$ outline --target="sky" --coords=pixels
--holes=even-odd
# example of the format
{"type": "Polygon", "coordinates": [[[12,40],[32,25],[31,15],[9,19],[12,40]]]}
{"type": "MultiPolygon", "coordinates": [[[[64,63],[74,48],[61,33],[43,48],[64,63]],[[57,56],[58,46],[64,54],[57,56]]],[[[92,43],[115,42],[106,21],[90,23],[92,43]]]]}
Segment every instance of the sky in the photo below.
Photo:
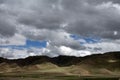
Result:
{"type": "Polygon", "coordinates": [[[79,57],[83,57],[88,55],[97,54],[101,54],[107,52],[116,51],[120,51],[120,0],[28,0],[0,0],[0,57],[11,59],[25,58],[29,56],[44,55],[51,57],[55,57],[61,55],[74,56],[79,57]]]}

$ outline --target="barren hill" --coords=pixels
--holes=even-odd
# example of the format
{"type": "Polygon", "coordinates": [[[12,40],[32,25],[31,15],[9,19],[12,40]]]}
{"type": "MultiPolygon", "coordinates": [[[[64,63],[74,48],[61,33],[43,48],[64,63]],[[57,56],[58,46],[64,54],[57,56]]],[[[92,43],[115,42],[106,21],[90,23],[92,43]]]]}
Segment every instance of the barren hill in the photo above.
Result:
{"type": "Polygon", "coordinates": [[[10,60],[2,58],[0,58],[0,71],[1,73],[10,72],[39,72],[62,73],[69,75],[89,75],[96,74],[113,75],[119,75],[120,73],[120,52],[111,52],[109,53],[101,54],[97,54],[89,56],[83,57],[66,56],[60,56],[52,58],[45,56],[36,56],[30,57],[23,59],[10,60]]]}

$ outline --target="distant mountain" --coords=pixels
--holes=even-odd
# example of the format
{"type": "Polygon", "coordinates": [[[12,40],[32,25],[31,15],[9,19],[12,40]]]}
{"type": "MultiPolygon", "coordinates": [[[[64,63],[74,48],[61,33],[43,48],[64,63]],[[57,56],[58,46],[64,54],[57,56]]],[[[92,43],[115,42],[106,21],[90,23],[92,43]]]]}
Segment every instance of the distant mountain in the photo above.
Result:
{"type": "Polygon", "coordinates": [[[100,54],[96,54],[84,57],[65,56],[61,56],[52,58],[45,56],[36,56],[30,57],[23,59],[10,60],[2,58],[0,58],[0,71],[1,73],[10,72],[48,72],[69,74],[82,75],[88,75],[97,74],[114,75],[119,75],[120,73],[120,52],[109,52],[111,53],[100,54]]]}

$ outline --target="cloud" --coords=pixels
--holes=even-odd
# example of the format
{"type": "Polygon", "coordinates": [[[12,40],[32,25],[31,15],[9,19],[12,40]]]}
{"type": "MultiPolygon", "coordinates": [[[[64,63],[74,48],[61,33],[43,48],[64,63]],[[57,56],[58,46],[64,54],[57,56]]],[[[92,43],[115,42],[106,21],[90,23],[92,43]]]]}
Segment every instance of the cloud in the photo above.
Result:
{"type": "Polygon", "coordinates": [[[23,35],[17,34],[14,35],[14,36],[7,38],[0,38],[0,46],[4,46],[13,45],[20,45],[18,46],[22,45],[25,45],[26,43],[26,39],[23,35]]]}
{"type": "Polygon", "coordinates": [[[118,42],[116,42],[118,43],[109,41],[107,42],[103,42],[92,44],[87,44],[83,45],[86,46],[86,50],[87,50],[93,53],[102,53],[109,52],[120,51],[119,47],[120,49],[120,44],[119,46],[118,42]]]}
{"type": "MultiPolygon", "coordinates": [[[[109,2],[100,4],[93,6],[95,5],[91,5],[89,4],[85,5],[85,8],[80,9],[84,11],[80,12],[76,12],[78,13],[77,17],[73,17],[76,19],[74,20],[75,19],[71,19],[75,21],[70,22],[72,23],[68,22],[68,25],[69,23],[68,27],[64,28],[70,33],[71,33],[83,36],[95,36],[99,37],[98,36],[102,38],[113,39],[119,39],[120,34],[115,35],[117,36],[113,35],[114,30],[115,31],[118,31],[119,33],[119,29],[120,23],[119,25],[120,21],[119,23],[120,19],[119,21],[120,12],[119,14],[120,10],[118,4],[112,4],[114,3],[109,2]],[[117,7],[115,6],[117,5],[117,7]]],[[[74,12],[76,11],[72,11],[70,12],[74,12]]]]}
{"type": "MultiPolygon", "coordinates": [[[[63,46],[53,46],[49,44],[46,48],[34,48],[34,47],[29,49],[25,49],[19,50],[16,49],[14,50],[10,48],[1,48],[0,50],[0,54],[1,52],[0,56],[5,58],[12,59],[25,58],[29,56],[46,55],[50,57],[56,57],[60,55],[72,56],[81,57],[82,57],[94,54],[102,54],[106,52],[120,51],[119,50],[120,45],[118,43],[108,42],[102,42],[100,43],[89,44],[85,44],[83,45],[87,48],[84,50],[77,50],[69,47],[63,46]]],[[[119,40],[118,42],[120,42],[119,40]]]]}
{"type": "Polygon", "coordinates": [[[96,4],[94,3],[98,4],[106,2],[111,2],[116,3],[120,3],[120,1],[118,0],[85,0],[89,2],[89,3],[93,3],[96,4]]]}
{"type": "Polygon", "coordinates": [[[0,16],[0,35],[2,36],[6,36],[4,37],[9,36],[7,37],[12,36],[13,36],[16,31],[14,26],[8,19],[9,17],[4,16],[6,15],[0,14],[1,18],[0,16]]]}
{"type": "MultiPolygon", "coordinates": [[[[47,46],[45,51],[44,54],[51,56],[65,54],[70,54],[74,53],[76,55],[81,54],[83,57],[82,52],[87,51],[89,51],[84,53],[87,53],[97,51],[105,52],[106,51],[110,51],[110,50],[113,46],[118,46],[118,42],[120,39],[120,1],[118,0],[66,0],[28,0],[30,1],[22,0],[0,0],[0,45],[11,45],[13,44],[18,45],[22,44],[23,45],[26,39],[42,41],[46,41],[50,44],[47,46]],[[100,42],[93,44],[95,43],[89,43],[89,44],[83,39],[76,40],[73,38],[69,36],[71,35],[75,35],[85,37],[94,37],[101,38],[102,42],[101,44],[100,42]],[[84,43],[87,45],[80,44],[80,41],[85,41],[84,43]],[[101,45],[103,46],[98,47],[96,46],[101,45]],[[92,46],[95,48],[91,50],[92,46]],[[111,47],[106,47],[106,46],[110,46],[111,47]],[[68,53],[67,51],[63,50],[68,50],[68,53]]],[[[31,55],[35,54],[33,53],[40,54],[35,52],[35,48],[31,54],[31,55]]],[[[113,50],[117,51],[120,50],[116,47],[113,47],[115,48],[113,50]]],[[[24,55],[28,54],[29,50],[26,50],[24,55]]],[[[15,51],[9,50],[7,51],[12,51],[10,54],[15,53],[16,49],[15,51]]]]}
{"type": "Polygon", "coordinates": [[[118,3],[114,3],[111,1],[105,2],[107,1],[94,5],[95,4],[90,4],[89,1],[77,0],[76,1],[72,0],[60,0],[51,2],[46,0],[46,1],[41,0],[39,1],[34,1],[34,3],[33,4],[29,4],[28,3],[29,7],[25,7],[25,11],[19,15],[18,20],[19,23],[25,25],[33,27],[40,29],[61,30],[59,29],[65,30],[65,32],[67,32],[71,34],[75,34],[83,36],[92,36],[90,35],[98,36],[103,38],[114,39],[118,39],[120,35],[119,33],[116,36],[114,35],[113,34],[114,31],[118,31],[119,32],[120,20],[119,21],[120,12],[119,5],[118,3]],[[66,26],[62,27],[61,24],[67,24],[66,26]],[[40,6],[39,7],[34,5],[35,4],[40,4],[40,6]],[[41,2],[42,4],[39,3],[41,2]],[[54,4],[54,9],[53,7],[54,4]],[[30,8],[32,7],[33,9],[30,8]],[[104,33],[101,33],[102,32],[104,33]],[[109,35],[110,34],[112,35],[109,35]]]}
{"type": "Polygon", "coordinates": [[[16,26],[19,25],[23,25],[28,27],[31,29],[30,27],[37,28],[41,30],[42,29],[56,30],[60,30],[60,29],[71,34],[75,34],[83,36],[92,36],[90,35],[98,36],[102,38],[114,39],[118,39],[120,35],[119,33],[116,36],[112,33],[115,31],[119,32],[120,21],[120,8],[119,3],[113,3],[118,1],[113,1],[107,0],[107,2],[103,0],[101,1],[95,1],[95,2],[99,4],[92,4],[90,3],[94,3],[94,0],[89,1],[87,0],[75,0],[77,1],[71,0],[59,0],[55,1],[41,0],[30,0],[29,2],[25,3],[26,1],[23,0],[19,1],[12,0],[10,1],[7,0],[1,3],[3,4],[0,5],[4,6],[3,11],[1,12],[7,13],[3,15],[5,16],[8,15],[7,19],[9,16],[11,20],[16,21],[14,24],[16,27],[11,26],[12,27],[7,27],[11,25],[10,24],[9,19],[4,21],[2,18],[1,25],[3,26],[7,26],[4,30],[2,26],[1,28],[1,33],[2,35],[9,34],[13,35],[15,32],[16,31],[15,28],[20,28],[16,26]],[[63,28],[62,24],[67,24],[63,28]],[[9,25],[2,25],[4,24],[9,24],[9,25]],[[2,23],[5,22],[6,22],[7,23],[2,23]],[[8,29],[9,31],[6,30],[8,29]],[[102,3],[99,3],[100,2],[102,3]],[[112,35],[109,35],[110,34],[112,35]]]}

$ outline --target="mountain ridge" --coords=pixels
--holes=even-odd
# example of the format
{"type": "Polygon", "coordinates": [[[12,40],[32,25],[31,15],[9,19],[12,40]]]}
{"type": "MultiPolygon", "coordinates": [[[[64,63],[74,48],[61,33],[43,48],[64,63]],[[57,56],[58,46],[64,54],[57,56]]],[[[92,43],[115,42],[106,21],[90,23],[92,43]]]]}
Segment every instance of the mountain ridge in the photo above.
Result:
{"type": "Polygon", "coordinates": [[[45,72],[53,72],[74,74],[80,74],[84,75],[95,74],[108,74],[115,75],[120,73],[120,52],[108,52],[110,53],[100,54],[96,54],[84,57],[65,56],[61,55],[57,57],[52,58],[45,56],[34,56],[28,57],[24,59],[18,59],[12,60],[1,58],[0,59],[0,67],[1,67],[0,71],[1,73],[8,72],[27,72],[25,71],[29,72],[33,71],[42,72],[40,71],[45,72]]]}

